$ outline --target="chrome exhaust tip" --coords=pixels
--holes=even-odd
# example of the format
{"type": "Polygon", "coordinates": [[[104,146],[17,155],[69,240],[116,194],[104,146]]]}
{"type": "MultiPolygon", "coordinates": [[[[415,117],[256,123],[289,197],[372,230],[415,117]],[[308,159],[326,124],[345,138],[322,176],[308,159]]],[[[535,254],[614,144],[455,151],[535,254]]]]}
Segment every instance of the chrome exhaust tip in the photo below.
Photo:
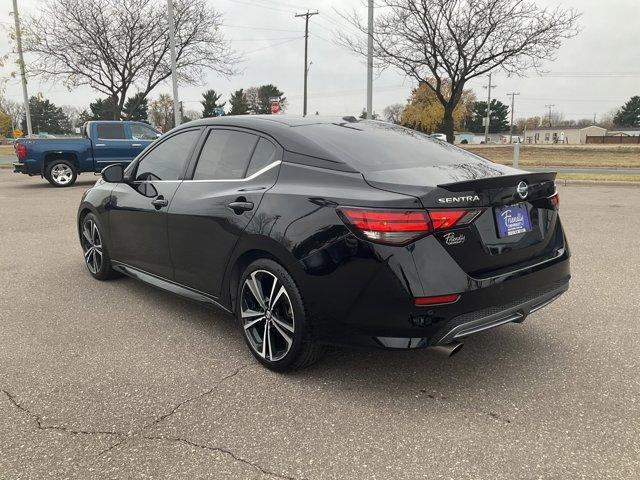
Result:
{"type": "Polygon", "coordinates": [[[431,350],[447,357],[450,357],[456,354],[463,347],[463,343],[455,341],[448,344],[442,345],[438,345],[431,347],[431,350]]]}

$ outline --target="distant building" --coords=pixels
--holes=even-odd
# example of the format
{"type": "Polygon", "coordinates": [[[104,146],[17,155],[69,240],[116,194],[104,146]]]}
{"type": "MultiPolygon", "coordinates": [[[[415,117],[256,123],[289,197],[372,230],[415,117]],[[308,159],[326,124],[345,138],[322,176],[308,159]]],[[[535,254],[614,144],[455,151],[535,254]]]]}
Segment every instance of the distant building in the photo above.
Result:
{"type": "Polygon", "coordinates": [[[622,127],[618,128],[615,128],[608,131],[607,134],[609,136],[636,136],[640,135],[640,127],[622,127]]]}
{"type": "Polygon", "coordinates": [[[529,144],[586,144],[587,136],[604,136],[608,133],[606,129],[598,126],[593,125],[585,127],[558,127],[538,128],[526,130],[524,137],[524,143],[529,144]]]}
{"type": "MultiPolygon", "coordinates": [[[[508,144],[510,140],[510,132],[501,132],[499,133],[489,133],[488,138],[488,144],[508,144]]],[[[474,134],[474,141],[468,143],[485,144],[485,134],[474,134]]],[[[513,137],[513,142],[516,143],[519,141],[518,135],[514,134],[513,137]]]]}
{"type": "Polygon", "coordinates": [[[471,132],[454,132],[454,143],[457,144],[472,144],[476,143],[474,134],[471,132]]]}

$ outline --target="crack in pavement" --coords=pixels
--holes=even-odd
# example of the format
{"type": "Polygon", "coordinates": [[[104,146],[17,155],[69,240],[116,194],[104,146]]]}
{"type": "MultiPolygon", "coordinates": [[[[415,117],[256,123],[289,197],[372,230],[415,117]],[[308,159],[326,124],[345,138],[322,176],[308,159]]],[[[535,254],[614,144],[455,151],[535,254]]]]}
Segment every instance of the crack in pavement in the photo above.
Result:
{"type": "Polygon", "coordinates": [[[123,433],[112,431],[88,430],[78,430],[62,426],[52,425],[44,425],[41,415],[34,413],[17,401],[15,395],[4,389],[0,390],[5,394],[11,404],[19,410],[34,419],[39,430],[54,430],[76,435],[109,435],[121,437],[117,442],[98,453],[97,458],[126,443],[136,437],[152,441],[160,440],[164,441],[179,442],[191,446],[224,454],[239,462],[249,466],[266,475],[286,480],[300,480],[295,477],[289,476],[271,471],[255,462],[249,460],[226,448],[198,443],[185,438],[159,435],[155,436],[143,435],[144,431],[159,424],[174,414],[184,406],[214,393],[221,383],[237,375],[252,364],[245,364],[218,380],[212,387],[197,395],[186,399],[176,405],[169,411],[157,417],[134,432],[123,433]]]}
{"type": "Polygon", "coordinates": [[[229,379],[234,377],[246,368],[254,364],[245,364],[236,369],[235,371],[223,377],[216,382],[215,382],[214,386],[200,394],[180,402],[167,413],[160,416],[144,426],[139,431],[141,432],[160,423],[177,412],[182,407],[190,403],[212,394],[219,386],[222,383],[229,379]]]}
{"type": "Polygon", "coordinates": [[[157,425],[171,416],[176,413],[179,409],[188,404],[198,400],[213,393],[219,386],[223,382],[237,375],[243,370],[252,364],[244,364],[229,374],[216,381],[212,387],[197,395],[186,399],[176,405],[168,412],[157,417],[150,422],[144,425],[135,432],[131,433],[124,438],[115,443],[99,453],[98,456],[99,457],[124,444],[131,438],[139,435],[147,429],[157,425]]]}
{"type": "Polygon", "coordinates": [[[39,430],[51,430],[65,432],[74,435],[102,435],[125,436],[128,434],[112,431],[90,430],[78,430],[67,427],[55,425],[44,425],[41,416],[31,411],[18,402],[13,394],[3,388],[1,391],[5,394],[11,404],[19,410],[34,419],[39,430]]]}
{"type": "Polygon", "coordinates": [[[143,436],[142,438],[153,441],[160,440],[183,443],[190,446],[216,452],[225,454],[237,461],[252,467],[263,474],[287,480],[300,480],[300,479],[268,470],[256,463],[239,456],[232,451],[222,447],[213,446],[197,443],[190,440],[178,437],[160,436],[143,436]]]}

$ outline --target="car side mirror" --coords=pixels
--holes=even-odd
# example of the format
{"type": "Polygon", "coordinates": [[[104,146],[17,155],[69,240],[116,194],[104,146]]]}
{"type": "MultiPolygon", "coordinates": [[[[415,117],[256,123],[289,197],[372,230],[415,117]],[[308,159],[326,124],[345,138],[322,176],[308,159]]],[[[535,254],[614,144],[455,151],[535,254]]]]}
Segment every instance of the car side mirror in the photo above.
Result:
{"type": "Polygon", "coordinates": [[[119,164],[114,164],[106,167],[100,172],[104,181],[108,183],[120,183],[124,182],[124,167],[119,164]]]}
{"type": "Polygon", "coordinates": [[[156,133],[156,138],[159,138],[163,135],[161,133],[156,133]]]}

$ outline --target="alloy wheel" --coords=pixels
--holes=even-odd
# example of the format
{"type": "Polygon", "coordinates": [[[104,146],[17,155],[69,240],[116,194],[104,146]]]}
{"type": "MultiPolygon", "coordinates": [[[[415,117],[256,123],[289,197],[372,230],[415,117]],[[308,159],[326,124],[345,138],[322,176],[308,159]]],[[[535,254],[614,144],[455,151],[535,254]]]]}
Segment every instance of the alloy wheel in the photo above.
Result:
{"type": "Polygon", "coordinates": [[[85,262],[90,272],[95,275],[101,270],[103,261],[103,248],[100,233],[97,224],[92,219],[88,219],[83,223],[82,234],[82,243],[84,254],[85,262]]]}
{"type": "Polygon", "coordinates": [[[241,316],[245,334],[254,352],[266,360],[274,362],[283,359],[289,352],[293,343],[295,325],[293,307],[288,293],[285,287],[274,274],[265,270],[256,270],[247,277],[243,285],[241,293],[241,316]]]}
{"type": "Polygon", "coordinates": [[[66,185],[70,183],[73,177],[73,172],[70,166],[62,163],[58,163],[51,168],[51,177],[56,184],[61,185],[66,185]]]}

